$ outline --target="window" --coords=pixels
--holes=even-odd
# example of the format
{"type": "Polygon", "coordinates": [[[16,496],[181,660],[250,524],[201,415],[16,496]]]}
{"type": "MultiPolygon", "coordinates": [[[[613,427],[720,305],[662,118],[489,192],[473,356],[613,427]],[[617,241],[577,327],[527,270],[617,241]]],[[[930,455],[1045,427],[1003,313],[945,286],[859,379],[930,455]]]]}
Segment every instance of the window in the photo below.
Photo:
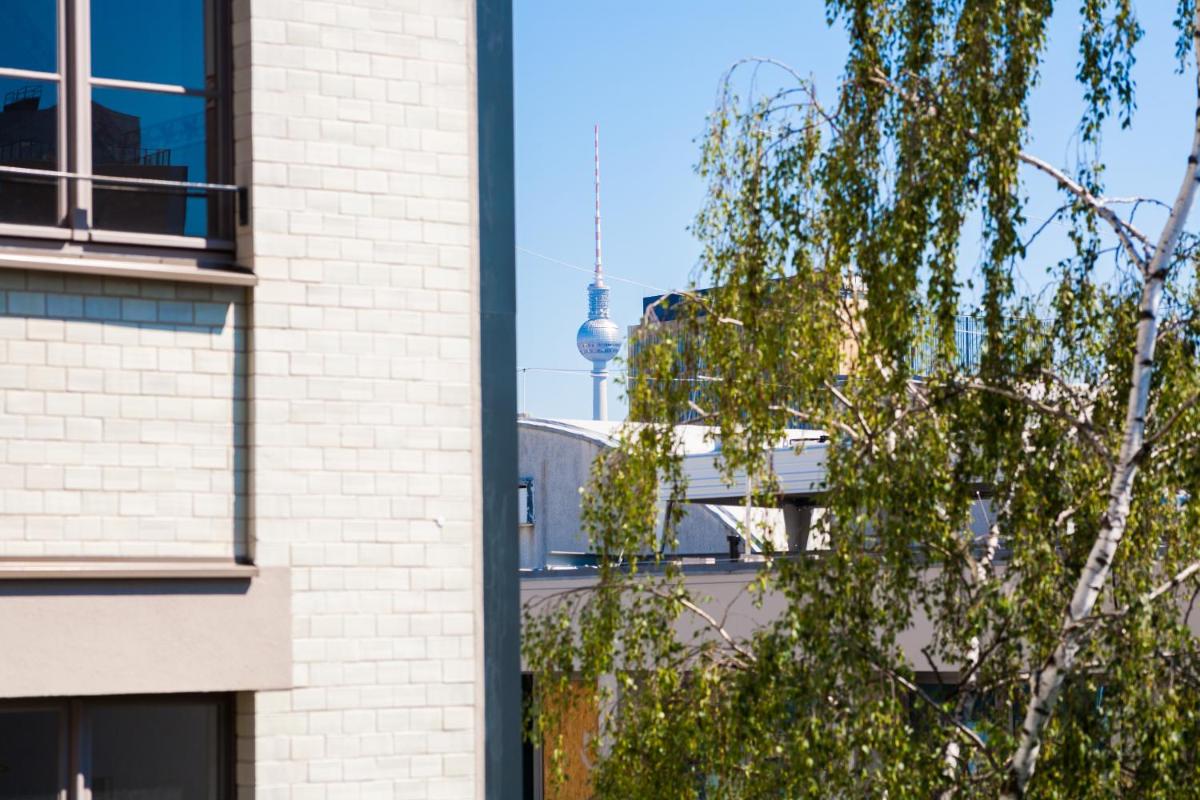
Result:
{"type": "Polygon", "coordinates": [[[179,800],[227,800],[232,797],[230,753],[230,703],[226,697],[168,695],[142,698],[91,698],[79,700],[12,701],[0,704],[0,800],[80,800],[79,785],[87,787],[93,800],[136,800],[140,798],[175,798],[179,800]]]}
{"type": "Polygon", "coordinates": [[[62,710],[55,706],[18,707],[0,709],[0,798],[8,799],[25,798],[32,800],[57,800],[60,788],[66,783],[66,768],[60,743],[64,722],[62,710]]]}
{"type": "Polygon", "coordinates": [[[0,0],[4,11],[0,45],[0,233],[98,241],[128,241],[182,245],[230,246],[236,195],[230,181],[231,118],[229,113],[227,0],[0,0]]]}
{"type": "Polygon", "coordinates": [[[521,478],[518,484],[518,499],[517,503],[518,519],[518,525],[531,525],[534,521],[534,513],[533,482],[531,478],[521,478]]]}

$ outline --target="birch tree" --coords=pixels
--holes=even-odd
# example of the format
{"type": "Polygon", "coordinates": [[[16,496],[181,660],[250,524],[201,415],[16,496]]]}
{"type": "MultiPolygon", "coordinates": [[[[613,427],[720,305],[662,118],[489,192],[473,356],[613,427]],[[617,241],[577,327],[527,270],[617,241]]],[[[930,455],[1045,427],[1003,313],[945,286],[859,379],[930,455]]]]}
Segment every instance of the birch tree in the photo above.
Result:
{"type": "Polygon", "coordinates": [[[687,292],[677,322],[637,348],[627,386],[632,419],[616,448],[597,463],[582,514],[599,561],[596,584],[527,609],[523,653],[538,677],[530,731],[543,737],[583,686],[602,712],[589,791],[599,798],[958,797],[1200,797],[1200,649],[1189,625],[1200,585],[1200,345],[1195,235],[1187,225],[1200,178],[1200,14],[1192,0],[1179,0],[1175,17],[1179,69],[1192,76],[1190,146],[1178,152],[1179,188],[1172,198],[1106,188],[1101,132],[1131,123],[1136,106],[1132,69],[1141,31],[1132,0],[1081,0],[1077,78],[1085,108],[1077,130],[1080,157],[1069,165],[1028,150],[1029,101],[1047,46],[1050,0],[826,0],[829,22],[846,28],[850,47],[841,82],[823,104],[819,87],[782,65],[751,60],[732,69],[709,124],[699,165],[709,196],[696,221],[709,293],[687,292]],[[663,552],[676,538],[685,487],[677,420],[686,417],[713,427],[725,475],[748,473],[757,504],[772,505],[777,487],[769,454],[799,422],[829,433],[822,531],[829,549],[803,554],[766,552],[746,584],[751,597],[782,596],[788,602],[749,637],[735,637],[663,552]],[[1057,264],[1030,263],[1025,250],[1045,228],[1024,215],[1030,187],[1042,180],[1062,198],[1055,217],[1070,231],[1057,264]],[[784,75],[784,89],[766,96],[735,96],[748,70],[784,75]],[[932,635],[917,654],[900,645],[918,617],[932,620],[932,635]],[[969,350],[960,329],[965,314],[980,324],[980,346],[969,350]],[[1018,291],[1018,277],[1033,270],[1045,288],[1036,296],[1018,291]],[[971,534],[971,514],[987,515],[986,533],[971,534]],[[671,494],[664,521],[657,511],[663,486],[671,494]],[[971,288],[963,263],[979,264],[971,288]]]}

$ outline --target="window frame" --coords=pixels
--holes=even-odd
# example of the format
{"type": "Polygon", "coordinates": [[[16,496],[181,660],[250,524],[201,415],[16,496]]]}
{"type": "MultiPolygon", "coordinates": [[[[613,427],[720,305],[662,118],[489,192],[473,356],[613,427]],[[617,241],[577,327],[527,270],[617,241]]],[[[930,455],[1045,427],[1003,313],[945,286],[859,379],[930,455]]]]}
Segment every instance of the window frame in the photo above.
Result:
{"type": "Polygon", "coordinates": [[[203,0],[205,17],[204,43],[206,79],[211,58],[211,85],[202,89],[180,85],[92,76],[91,41],[91,0],[56,0],[58,61],[56,73],[0,66],[0,77],[53,82],[59,94],[57,170],[37,170],[57,179],[58,223],[54,225],[0,222],[0,237],[61,240],[68,242],[234,252],[237,227],[246,223],[246,192],[233,184],[233,155],[232,16],[230,0],[203,0]],[[153,180],[95,175],[93,162],[91,106],[93,89],[115,89],[204,98],[216,108],[212,121],[206,118],[206,146],[211,154],[204,182],[157,182],[153,180]],[[227,237],[174,235],[93,227],[93,194],[96,186],[173,185],[179,188],[207,191],[209,219],[223,220],[227,237]]]}
{"type": "Polygon", "coordinates": [[[525,491],[525,509],[518,508],[518,527],[531,526],[535,524],[535,514],[534,481],[532,477],[520,477],[517,485],[518,493],[518,506],[520,503],[520,493],[523,488],[525,491]]]}
{"type": "Polygon", "coordinates": [[[0,712],[36,710],[54,710],[59,718],[58,746],[59,780],[58,797],[62,800],[92,800],[91,751],[92,735],[91,711],[97,707],[128,705],[169,705],[198,704],[215,706],[218,713],[218,734],[221,738],[217,751],[218,787],[222,800],[234,800],[237,796],[237,740],[235,700],[232,694],[181,693],[174,694],[107,695],[83,697],[56,697],[0,700],[0,712]]]}

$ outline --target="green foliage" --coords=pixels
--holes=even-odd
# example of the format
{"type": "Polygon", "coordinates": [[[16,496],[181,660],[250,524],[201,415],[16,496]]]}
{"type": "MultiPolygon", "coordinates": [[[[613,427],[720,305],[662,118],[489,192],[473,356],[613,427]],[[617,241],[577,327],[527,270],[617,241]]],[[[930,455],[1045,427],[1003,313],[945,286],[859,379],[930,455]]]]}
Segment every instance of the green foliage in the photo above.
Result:
{"type": "MultiPolygon", "coordinates": [[[[1200,797],[1200,658],[1185,619],[1196,596],[1191,577],[1156,594],[1156,588],[1200,558],[1200,336],[1191,237],[1172,255],[1154,362],[1149,411],[1124,536],[1094,613],[1081,623],[1064,624],[1065,611],[1109,513],[1115,461],[1126,433],[1131,367],[1147,276],[1114,241],[1093,198],[1101,194],[1100,133],[1110,116],[1126,126],[1135,108],[1133,53],[1141,34],[1131,0],[1082,0],[1078,77],[1086,107],[1080,130],[1087,157],[1060,181],[1074,249],[1052,270],[1045,304],[1016,294],[1014,276],[1024,265],[1024,193],[1018,172],[1051,0],[827,0],[829,22],[847,27],[851,48],[835,104],[822,106],[815,87],[793,72],[781,92],[741,102],[732,89],[751,62],[733,69],[710,123],[698,169],[710,188],[695,227],[712,293],[690,293],[675,322],[658,326],[631,357],[630,417],[618,446],[598,462],[582,515],[600,563],[596,583],[527,610],[524,656],[538,678],[531,734],[553,732],[573,681],[593,691],[602,717],[591,787],[599,798],[722,798],[994,796],[1013,787],[1010,764],[1039,668],[1067,635],[1079,652],[1045,732],[1027,797],[1200,797]],[[677,421],[685,416],[713,427],[724,474],[749,473],[758,503],[768,505],[776,485],[769,454],[799,419],[830,434],[823,552],[801,556],[768,553],[747,589],[758,601],[786,601],[747,639],[728,637],[664,552],[676,540],[684,489],[677,421]],[[963,256],[979,260],[985,345],[978,365],[955,358],[963,256]],[[981,494],[988,496],[993,535],[977,540],[967,531],[981,494]],[[932,620],[932,636],[920,654],[902,644],[917,619],[932,620]],[[970,219],[980,221],[981,251],[964,254],[962,231],[970,219]],[[1115,249],[1117,275],[1098,275],[1101,256],[1115,249]],[[665,520],[658,519],[660,485],[671,489],[665,520]],[[947,683],[937,690],[916,685],[933,671],[947,683]],[[932,367],[914,368],[917,351],[933,352],[932,367]]],[[[1192,4],[1180,0],[1180,58],[1191,52],[1192,4]]]]}

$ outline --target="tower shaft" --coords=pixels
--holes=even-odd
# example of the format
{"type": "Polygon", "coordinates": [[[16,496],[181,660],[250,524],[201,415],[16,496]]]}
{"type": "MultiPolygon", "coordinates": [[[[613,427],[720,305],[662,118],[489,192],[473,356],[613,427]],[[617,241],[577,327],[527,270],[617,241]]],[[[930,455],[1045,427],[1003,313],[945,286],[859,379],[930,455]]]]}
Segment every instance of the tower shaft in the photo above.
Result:
{"type": "Polygon", "coordinates": [[[601,371],[592,370],[591,374],[593,385],[593,420],[604,421],[608,420],[607,407],[607,385],[608,371],[605,369],[601,371]]]}

